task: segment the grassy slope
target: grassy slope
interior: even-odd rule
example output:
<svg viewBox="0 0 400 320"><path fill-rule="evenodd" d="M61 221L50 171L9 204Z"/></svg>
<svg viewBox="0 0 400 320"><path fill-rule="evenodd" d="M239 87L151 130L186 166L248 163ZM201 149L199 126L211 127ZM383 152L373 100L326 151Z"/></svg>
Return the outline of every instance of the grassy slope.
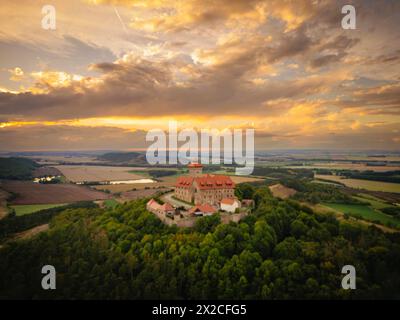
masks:
<svg viewBox="0 0 400 320"><path fill-rule="evenodd" d="M112 209L116 207L119 203L114 199L107 199L109 200L104 200L104 204L106 208L108 208Z"/></svg>
<svg viewBox="0 0 400 320"><path fill-rule="evenodd" d="M48 209L56 207L58 207L66 205L67 204L39 204L35 205L20 205L10 206L11 208L15 210L16 215L19 216L33 213L44 209Z"/></svg>
<svg viewBox="0 0 400 320"><path fill-rule="evenodd" d="M364 202L368 202L372 208L380 210L386 207L390 207L391 205L375 197L367 195L368 194L361 194L358 196L354 196L353 198Z"/></svg>
<svg viewBox="0 0 400 320"><path fill-rule="evenodd" d="M395 219L392 217L374 209L367 205L344 204L328 203L323 203L324 206L328 207L341 212L346 213L350 215L360 215L365 219L371 221L378 221L381 223L385 224L389 222L398 227L400 227L400 221Z"/></svg>

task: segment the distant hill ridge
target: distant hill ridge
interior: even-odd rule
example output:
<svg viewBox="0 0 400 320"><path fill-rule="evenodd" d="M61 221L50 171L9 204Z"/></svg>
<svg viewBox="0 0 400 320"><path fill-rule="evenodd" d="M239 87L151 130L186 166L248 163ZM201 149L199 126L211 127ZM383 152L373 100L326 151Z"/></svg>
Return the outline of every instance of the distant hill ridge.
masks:
<svg viewBox="0 0 400 320"><path fill-rule="evenodd" d="M117 163L139 163L143 164L147 163L146 160L145 155L144 153L136 152L109 152L111 153L106 153L97 157L97 159L103 161L107 161Z"/></svg>

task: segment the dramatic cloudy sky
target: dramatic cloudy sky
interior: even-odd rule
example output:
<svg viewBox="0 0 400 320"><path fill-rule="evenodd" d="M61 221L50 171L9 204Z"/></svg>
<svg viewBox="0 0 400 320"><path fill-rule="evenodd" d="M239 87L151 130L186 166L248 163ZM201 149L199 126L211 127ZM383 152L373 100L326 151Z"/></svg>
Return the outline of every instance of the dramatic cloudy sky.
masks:
<svg viewBox="0 0 400 320"><path fill-rule="evenodd" d="M177 120L182 127L209 128L255 128L257 148L387 149L398 150L400 146L400 1L276 0L55 0L0 0L0 150L131 149L143 147L146 130L166 127L169 120ZM53 31L41 28L41 8L48 3L56 7L57 29ZM342 6L349 3L355 6L357 14L357 30L341 29Z"/></svg>

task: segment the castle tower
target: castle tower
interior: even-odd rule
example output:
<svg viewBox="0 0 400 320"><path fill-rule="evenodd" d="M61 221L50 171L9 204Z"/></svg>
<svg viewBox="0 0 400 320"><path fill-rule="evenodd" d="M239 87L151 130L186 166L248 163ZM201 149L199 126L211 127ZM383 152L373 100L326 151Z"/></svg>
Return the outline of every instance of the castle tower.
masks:
<svg viewBox="0 0 400 320"><path fill-rule="evenodd" d="M202 174L202 170L203 166L200 164L196 163L192 163L188 165L189 173L190 176L201 176Z"/></svg>

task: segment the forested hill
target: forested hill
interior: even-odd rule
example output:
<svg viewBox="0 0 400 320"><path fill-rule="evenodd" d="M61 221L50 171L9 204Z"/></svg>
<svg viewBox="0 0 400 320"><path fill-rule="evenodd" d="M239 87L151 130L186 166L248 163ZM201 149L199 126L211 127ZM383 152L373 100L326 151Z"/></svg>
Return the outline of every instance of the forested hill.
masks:
<svg viewBox="0 0 400 320"><path fill-rule="evenodd" d="M130 163L145 164L146 162L145 155L144 153L134 152L113 152L109 153L106 153L97 157L98 160L105 161L113 163Z"/></svg>
<svg viewBox="0 0 400 320"><path fill-rule="evenodd" d="M261 186L256 190L246 189L246 193L256 200L257 207L254 213L238 224L220 225L218 217L200 218L194 229L184 230L165 226L153 215L145 210L145 199L118 206L113 210L93 209L78 209L65 211L54 219L50 230L35 239L12 244L0 250L0 299L9 298L39 299L43 298L120 299L201 299L205 298L228 299L274 299L325 298L341 299L356 298L400 298L400 234L385 234L373 227L366 229L351 225L347 222L339 223L333 216L319 215L293 201L285 201L272 198L267 188ZM357 290L341 290L341 267L348 264L355 265L357 272ZM54 265L57 271L57 290L41 290L41 267L46 264Z"/></svg>
<svg viewBox="0 0 400 320"><path fill-rule="evenodd" d="M31 179L33 172L35 168L39 167L39 164L32 160L31 159L14 157L10 157L8 158L0 158L0 179L9 179L24 180Z"/></svg>

